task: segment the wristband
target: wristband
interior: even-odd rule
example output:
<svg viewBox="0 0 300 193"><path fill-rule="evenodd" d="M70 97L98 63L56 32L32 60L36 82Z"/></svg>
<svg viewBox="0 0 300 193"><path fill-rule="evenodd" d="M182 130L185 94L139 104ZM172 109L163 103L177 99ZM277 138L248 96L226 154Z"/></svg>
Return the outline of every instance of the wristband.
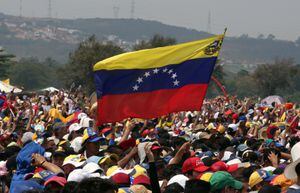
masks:
<svg viewBox="0 0 300 193"><path fill-rule="evenodd" d="M47 161L45 160L40 164L40 166L44 166L42 165Z"/></svg>

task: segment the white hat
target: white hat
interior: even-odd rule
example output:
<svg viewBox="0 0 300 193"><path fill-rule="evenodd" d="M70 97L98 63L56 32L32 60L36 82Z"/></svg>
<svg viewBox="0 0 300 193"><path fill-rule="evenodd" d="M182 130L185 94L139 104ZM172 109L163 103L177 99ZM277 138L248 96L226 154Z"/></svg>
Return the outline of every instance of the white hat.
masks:
<svg viewBox="0 0 300 193"><path fill-rule="evenodd" d="M81 155L71 155L67 157L66 157L64 161L62 166L64 166L68 164L70 164L76 167L76 168L84 165L85 163L85 161L82 161L81 157L79 156Z"/></svg>
<svg viewBox="0 0 300 193"><path fill-rule="evenodd" d="M185 176L181 174L173 176L168 182L167 185L174 184L172 183L177 183L183 188L185 188L186 181L190 179Z"/></svg>
<svg viewBox="0 0 300 193"><path fill-rule="evenodd" d="M80 130L82 127L81 125L77 123L74 123L70 125L69 128L69 133L71 133L71 132Z"/></svg>
<svg viewBox="0 0 300 193"><path fill-rule="evenodd" d="M236 158L234 159L233 159L227 162L226 164L229 165L239 164L242 163L240 159Z"/></svg>
<svg viewBox="0 0 300 193"><path fill-rule="evenodd" d="M87 117L83 117L80 121L81 128L82 127L86 128L90 127L90 121L94 122L94 120Z"/></svg>
<svg viewBox="0 0 300 193"><path fill-rule="evenodd" d="M298 178L295 168L296 170L296 166L300 163L300 142L299 142L293 146L291 150L292 161L294 161L286 167L284 173L285 177L289 179L297 179L297 176Z"/></svg>
<svg viewBox="0 0 300 193"><path fill-rule="evenodd" d="M228 127L229 128L233 129L233 131L237 131L238 127L238 125L236 124L229 124Z"/></svg>
<svg viewBox="0 0 300 193"><path fill-rule="evenodd" d="M83 113L79 113L77 117L78 120L80 120L84 117L87 117L87 114Z"/></svg>
<svg viewBox="0 0 300 193"><path fill-rule="evenodd" d="M34 134L31 132L25 132L22 137L21 140L21 141L23 144L27 142L32 140Z"/></svg>
<svg viewBox="0 0 300 193"><path fill-rule="evenodd" d="M72 181L75 182L81 182L82 180L90 177L88 173L82 169L76 169L72 171L69 175L67 179L68 182Z"/></svg>
<svg viewBox="0 0 300 193"><path fill-rule="evenodd" d="M77 137L71 141L70 144L70 145L77 154L81 149L82 147L82 137Z"/></svg>
<svg viewBox="0 0 300 193"><path fill-rule="evenodd" d="M86 164L83 168L84 171L90 174L97 173L102 173L103 171L99 165L93 162L89 162L91 163Z"/></svg>

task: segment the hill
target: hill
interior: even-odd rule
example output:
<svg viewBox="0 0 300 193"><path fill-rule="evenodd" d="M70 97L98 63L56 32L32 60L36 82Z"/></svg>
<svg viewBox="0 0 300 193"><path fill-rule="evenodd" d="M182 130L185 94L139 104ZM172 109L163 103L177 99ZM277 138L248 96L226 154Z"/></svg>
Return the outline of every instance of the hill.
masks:
<svg viewBox="0 0 300 193"><path fill-rule="evenodd" d="M43 59L47 57L51 57L61 62L66 62L69 52L76 48L78 43L91 35L95 34L98 39L105 41L113 41L120 45L124 48L130 50L135 43L140 40L149 38L155 34L159 34L176 38L178 42L182 42L205 38L212 35L205 32L186 28L167 25L160 22L137 19L104 19L100 18L84 19L58 19L36 18L28 18L5 15L0 13L0 46L4 47L9 52L14 54L19 58L24 57L33 56ZM292 57L300 64L300 45L295 42L289 41L277 40L271 35L266 38L252 38L245 35L238 37L226 37L222 51L221 57L231 63L257 64L272 61L276 58L286 57Z"/></svg>

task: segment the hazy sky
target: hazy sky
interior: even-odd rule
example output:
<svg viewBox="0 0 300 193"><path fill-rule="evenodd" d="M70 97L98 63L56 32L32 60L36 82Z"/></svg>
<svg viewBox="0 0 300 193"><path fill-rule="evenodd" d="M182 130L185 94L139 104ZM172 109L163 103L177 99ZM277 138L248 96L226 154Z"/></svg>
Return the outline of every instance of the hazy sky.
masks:
<svg viewBox="0 0 300 193"><path fill-rule="evenodd" d="M211 29L213 33L222 33L225 26L228 26L228 35L240 35L246 33L255 37L261 33L266 35L272 33L279 39L296 40L300 35L300 0L135 0L135 18L140 18L160 21L164 23L169 24L202 30L207 30L209 10L211 13ZM119 18L130 18L131 4L132 0L52 0L52 16L60 18L89 18L93 17L110 18L114 17L113 9L114 5L119 7ZM46 17L48 14L48 0L22 0L23 8L22 14L25 16ZM0 0L0 11L8 14L19 15L20 11L20 0Z"/></svg>

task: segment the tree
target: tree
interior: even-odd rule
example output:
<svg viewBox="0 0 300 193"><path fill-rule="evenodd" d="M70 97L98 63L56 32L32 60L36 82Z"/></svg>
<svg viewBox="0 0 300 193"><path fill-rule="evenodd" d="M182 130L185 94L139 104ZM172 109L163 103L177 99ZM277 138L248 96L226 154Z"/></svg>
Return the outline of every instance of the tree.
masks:
<svg viewBox="0 0 300 193"><path fill-rule="evenodd" d="M147 41L143 40L139 43L134 46L133 49L134 50L148 49L153 48L167 46L176 44L176 39L168 37L166 37L156 34L151 39Z"/></svg>
<svg viewBox="0 0 300 193"><path fill-rule="evenodd" d="M112 43L103 43L96 40L95 36L91 36L86 40L80 43L77 49L69 55L69 60L65 67L61 72L61 76L64 77L64 81L67 87L74 83L78 86L78 85L82 85L85 90L90 93L95 90L94 86L93 75L93 66L98 62L102 60L110 57L124 52L124 50L118 46Z"/></svg>
<svg viewBox="0 0 300 193"><path fill-rule="evenodd" d="M295 77L297 74L297 70L292 59L284 59L280 60L276 60L274 64L263 64L258 67L254 72L253 75L252 75L255 81L260 92L263 96L273 95L278 93L278 91L283 89L288 91L293 88L292 87L292 83L291 79Z"/></svg>
<svg viewBox="0 0 300 193"><path fill-rule="evenodd" d="M276 37L272 34L269 34L267 37L268 40L274 40L275 38Z"/></svg>
<svg viewBox="0 0 300 193"><path fill-rule="evenodd" d="M264 39L264 35L263 34L259 34L257 38L258 39Z"/></svg>
<svg viewBox="0 0 300 193"><path fill-rule="evenodd" d="M295 42L297 46L300 46L300 37L298 37L298 38Z"/></svg>
<svg viewBox="0 0 300 193"><path fill-rule="evenodd" d="M52 76L52 69L45 65L36 58L30 57L32 58L22 58L22 59L11 66L9 75L12 82L16 85L23 87L27 90L31 90L40 89L51 85L54 78L57 78Z"/></svg>
<svg viewBox="0 0 300 193"><path fill-rule="evenodd" d="M12 62L12 60L10 59L14 58L14 55L9 54L5 53L3 49L1 47L0 49L0 79L4 79L7 78L9 68Z"/></svg>

